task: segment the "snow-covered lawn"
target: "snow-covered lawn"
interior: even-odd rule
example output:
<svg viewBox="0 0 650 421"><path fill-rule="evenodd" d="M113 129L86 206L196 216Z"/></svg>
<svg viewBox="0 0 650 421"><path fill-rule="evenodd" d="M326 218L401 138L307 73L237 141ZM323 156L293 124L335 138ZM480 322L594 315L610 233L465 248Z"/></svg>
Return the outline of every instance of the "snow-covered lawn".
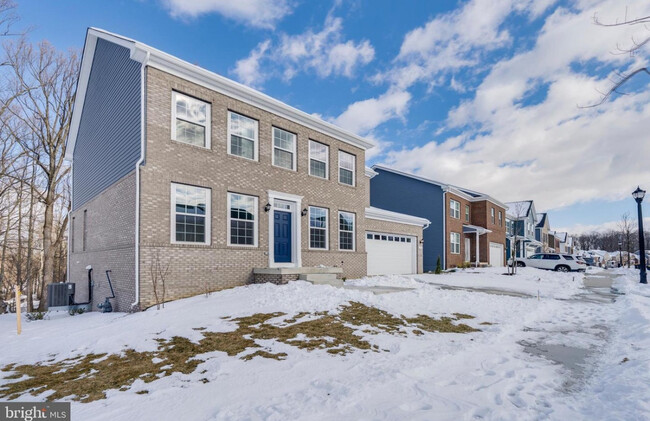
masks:
<svg viewBox="0 0 650 421"><path fill-rule="evenodd" d="M516 276L503 276L504 269L467 270L449 274L378 277L350 280L345 285L358 287L393 286L413 288L402 292L375 295L372 291L313 285L297 281L284 286L252 285L169 303L161 310L152 309L135 314L50 315L49 320L23 323L23 335L15 336L13 315L0 315L0 369L9 364L56 363L65 359L91 353L155 352L163 341L178 336L200 343L206 332L232 332L239 326L234 319L261 313L285 313L266 322L279 326L291 325L291 318L299 314L298 322L336 314L354 302L404 322L422 314L437 319L448 316L454 325L465 324L481 331L466 333L423 332L406 322L400 333L343 322L361 340L374 346L369 350L351 348L346 354L331 354L327 349L303 350L291 341L254 337L259 346L231 356L218 350L197 356L204 361L186 375L176 372L149 383L138 379L124 391L108 390L105 398L86 403L73 402L73 419L270 419L274 420L411 419L646 419L650 412L643 398L650 387L650 359L645 356L650 346L650 295L634 284L634 271L620 270L619 287L627 293L614 303L583 299L591 293L583 288L583 274L561 274L525 268ZM573 368L524 350L541 344L585 349L586 359ZM257 357L247 360L240 358L261 349L271 354L287 354L281 359ZM25 379L4 379L13 372L0 372L0 387ZM42 400L52 391L35 396L24 394L19 400ZM499 288L527 296L497 295ZM465 313L476 318L456 320ZM465 288L486 289L485 293Z"/></svg>

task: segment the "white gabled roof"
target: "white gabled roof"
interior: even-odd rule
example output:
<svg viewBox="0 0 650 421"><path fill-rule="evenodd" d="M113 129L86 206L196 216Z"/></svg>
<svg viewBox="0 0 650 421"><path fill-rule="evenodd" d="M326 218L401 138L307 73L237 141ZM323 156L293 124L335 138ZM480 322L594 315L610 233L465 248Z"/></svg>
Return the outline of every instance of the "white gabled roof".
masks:
<svg viewBox="0 0 650 421"><path fill-rule="evenodd" d="M501 202L488 195L468 189L441 182L431 179L398 170L393 168L378 164L374 164L371 169L379 169L421 181L441 187L444 191L448 191L471 202L482 201L489 201L500 207L504 208L507 212L508 207L507 204Z"/></svg>
<svg viewBox="0 0 650 421"><path fill-rule="evenodd" d="M365 207L365 217L371 219L386 221L411 225L421 226L425 228L429 226L430 222L428 219L382 209L374 207Z"/></svg>
<svg viewBox="0 0 650 421"><path fill-rule="evenodd" d="M307 113L290 106L263 93L197 66L164 52L132 39L97 28L89 28L86 36L71 125L67 143L66 159L71 160L74 149L85 98L86 91L96 45L98 39L103 39L129 49L131 58L147 66L156 68L259 108L365 150L372 148L373 144L364 138Z"/></svg>

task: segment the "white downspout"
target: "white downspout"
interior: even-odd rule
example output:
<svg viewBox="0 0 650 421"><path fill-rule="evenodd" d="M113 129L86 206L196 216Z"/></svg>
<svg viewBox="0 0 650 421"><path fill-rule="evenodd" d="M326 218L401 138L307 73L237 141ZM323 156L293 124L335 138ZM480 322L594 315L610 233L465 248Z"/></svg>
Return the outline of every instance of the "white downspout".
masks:
<svg viewBox="0 0 650 421"><path fill-rule="evenodd" d="M74 188L74 177L73 158L70 162L71 173L70 175L71 179L70 188L70 192L71 204L68 217L68 238L67 247L66 278L66 282L70 282L70 272L71 244L73 243L72 234L72 204Z"/></svg>
<svg viewBox="0 0 650 421"><path fill-rule="evenodd" d="M447 239L446 226L446 211L447 207L446 202L446 196L447 190L444 188L442 188L443 192L443 200L442 219L443 225L442 223L443 233L443 240L442 247L443 245L442 256L442 268L446 270L446 243Z"/></svg>
<svg viewBox="0 0 650 421"><path fill-rule="evenodd" d="M476 247L475 245L476 252L476 256L475 263L477 269L479 266L480 259L479 256L479 232L477 229L476 234Z"/></svg>
<svg viewBox="0 0 650 421"><path fill-rule="evenodd" d="M146 129L146 101L145 97L146 89L146 67L150 54L148 51L145 58L141 64L141 139L141 155L139 159L135 164L136 186L135 235L135 301L131 304L131 308L138 306L140 302L139 274L140 230L140 167L143 162L145 157Z"/></svg>

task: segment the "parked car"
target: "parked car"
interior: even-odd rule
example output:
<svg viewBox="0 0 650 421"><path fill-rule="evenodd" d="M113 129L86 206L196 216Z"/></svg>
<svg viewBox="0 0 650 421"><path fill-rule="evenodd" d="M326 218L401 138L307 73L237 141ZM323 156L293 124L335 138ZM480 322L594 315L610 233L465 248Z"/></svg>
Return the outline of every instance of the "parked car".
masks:
<svg viewBox="0 0 650 421"><path fill-rule="evenodd" d="M576 259L576 257L568 254L546 253L539 253L526 258L519 257L515 259L515 264L519 267L532 267L542 269L553 270L561 272L578 271L586 271L586 264L584 261ZM509 263L512 264L512 258Z"/></svg>

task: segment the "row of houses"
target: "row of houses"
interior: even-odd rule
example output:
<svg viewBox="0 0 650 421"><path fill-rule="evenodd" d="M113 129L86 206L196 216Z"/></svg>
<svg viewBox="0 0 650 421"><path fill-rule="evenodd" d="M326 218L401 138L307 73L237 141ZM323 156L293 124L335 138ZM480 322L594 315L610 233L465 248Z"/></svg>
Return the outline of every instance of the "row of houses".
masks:
<svg viewBox="0 0 650 421"><path fill-rule="evenodd" d="M88 299L94 307L109 295L116 311L132 311L156 304L164 287L165 300L176 299L249 283L352 278L378 274L405 274L470 265L503 266L514 249L518 255L534 251L569 250L569 237L550 231L547 216L540 221L531 201L525 215L511 215L512 205L477 191L413 175L385 166L365 167L365 152L373 145L365 139L250 88L134 40L91 27L87 33L66 155L72 166L72 203L69 231L68 281L76 283L76 302Z"/></svg>

